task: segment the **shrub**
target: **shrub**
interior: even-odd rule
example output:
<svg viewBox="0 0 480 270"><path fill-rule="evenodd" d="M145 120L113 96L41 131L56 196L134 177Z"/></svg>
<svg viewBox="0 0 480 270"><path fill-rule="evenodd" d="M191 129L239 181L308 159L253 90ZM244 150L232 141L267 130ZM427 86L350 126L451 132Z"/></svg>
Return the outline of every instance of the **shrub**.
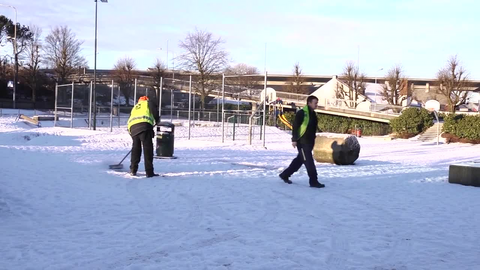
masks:
<svg viewBox="0 0 480 270"><path fill-rule="evenodd" d="M476 115L475 116L465 115L458 115L452 114L445 117L445 119L443 127L443 131L448 134L452 135L454 142L456 136L462 143L462 138L464 142L470 142L474 143L476 141L480 140L480 116Z"/></svg>
<svg viewBox="0 0 480 270"><path fill-rule="evenodd" d="M399 137L406 138L415 136L425 131L430 127L433 126L433 115L429 113L426 109L422 108L409 108L404 110L400 116L390 121L392 129Z"/></svg>

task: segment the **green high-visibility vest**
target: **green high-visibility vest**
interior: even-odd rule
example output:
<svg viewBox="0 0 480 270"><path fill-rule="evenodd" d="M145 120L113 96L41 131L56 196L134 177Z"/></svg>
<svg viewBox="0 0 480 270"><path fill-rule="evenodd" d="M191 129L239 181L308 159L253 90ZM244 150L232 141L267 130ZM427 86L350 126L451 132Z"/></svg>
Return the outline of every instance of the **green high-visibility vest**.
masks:
<svg viewBox="0 0 480 270"><path fill-rule="evenodd" d="M301 127L300 125L299 136L298 138L301 138L305 133L307 129L309 122L309 114L310 114L308 105L307 105L303 107L304 115L303 121Z"/></svg>
<svg viewBox="0 0 480 270"><path fill-rule="evenodd" d="M144 122L151 124L153 127L154 123L154 117L150 111L148 104L148 101L141 101L135 105L132 109L129 120L128 121L128 131L130 132L131 127L136 124L141 123L146 123Z"/></svg>

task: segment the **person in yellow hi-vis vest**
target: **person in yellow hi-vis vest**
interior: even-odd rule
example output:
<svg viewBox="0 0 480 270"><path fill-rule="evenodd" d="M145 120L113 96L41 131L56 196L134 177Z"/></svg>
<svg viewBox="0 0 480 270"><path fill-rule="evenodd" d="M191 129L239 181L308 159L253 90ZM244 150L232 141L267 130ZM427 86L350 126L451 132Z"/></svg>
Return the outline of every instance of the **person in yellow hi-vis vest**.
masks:
<svg viewBox="0 0 480 270"><path fill-rule="evenodd" d="M141 157L143 147L146 176L147 178L158 176L158 174L154 173L153 160L154 151L153 148L153 140L155 133L153 129L154 125L159 122L159 115L157 106L154 102L150 101L148 97L142 95L139 99L137 104L132 109L128 123L128 129L133 141L131 158L130 173L134 177L137 173L138 167Z"/></svg>
<svg viewBox="0 0 480 270"><path fill-rule="evenodd" d="M292 145L298 149L298 155L291 163L288 168L283 171L279 176L286 184L292 184L292 181L288 178L301 168L302 164L305 164L309 178L310 187L317 188L322 188L326 186L319 182L318 181L318 176L312 153L314 147L316 135L318 128L318 122L315 110L318 104L318 98L314 96L309 96L307 99L307 105L301 110L297 112L294 120L292 132Z"/></svg>

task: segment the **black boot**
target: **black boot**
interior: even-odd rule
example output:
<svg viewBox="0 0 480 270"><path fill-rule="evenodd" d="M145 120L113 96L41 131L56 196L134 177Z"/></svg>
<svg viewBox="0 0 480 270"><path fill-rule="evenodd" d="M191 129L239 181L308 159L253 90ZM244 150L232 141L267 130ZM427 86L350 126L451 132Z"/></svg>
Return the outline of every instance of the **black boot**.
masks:
<svg viewBox="0 0 480 270"><path fill-rule="evenodd" d="M292 184L293 182L291 180L290 181L288 177L286 177L281 174L279 176L284 182L288 184Z"/></svg>
<svg viewBox="0 0 480 270"><path fill-rule="evenodd" d="M310 187L315 188L324 188L325 186L326 185L319 183L318 181L316 182L310 182Z"/></svg>
<svg viewBox="0 0 480 270"><path fill-rule="evenodd" d="M155 177L159 176L159 174L153 173L149 174L148 173L146 177L148 178Z"/></svg>

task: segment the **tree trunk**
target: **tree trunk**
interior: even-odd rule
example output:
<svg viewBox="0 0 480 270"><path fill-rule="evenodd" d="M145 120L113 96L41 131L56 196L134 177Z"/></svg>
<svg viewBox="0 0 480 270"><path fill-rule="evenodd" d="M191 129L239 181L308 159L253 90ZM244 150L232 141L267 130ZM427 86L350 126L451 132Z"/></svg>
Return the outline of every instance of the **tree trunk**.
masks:
<svg viewBox="0 0 480 270"><path fill-rule="evenodd" d="M35 102L36 100L36 85L32 87L32 102Z"/></svg>
<svg viewBox="0 0 480 270"><path fill-rule="evenodd" d="M449 102L449 110L451 113L455 113L455 106L453 102L449 99L448 104Z"/></svg>
<svg viewBox="0 0 480 270"><path fill-rule="evenodd" d="M14 93L19 91L18 90L18 67L19 69L18 60L18 54L19 53L15 54L15 59L14 76L14 87L15 91L14 91L13 95L15 95L18 93ZM16 100L15 96L14 99L15 100ZM16 39L15 42L17 42Z"/></svg>
<svg viewBox="0 0 480 270"><path fill-rule="evenodd" d="M201 103L200 105L202 106L200 108L203 112L205 108L205 100L206 96L204 92L202 92L200 97L201 99Z"/></svg>

